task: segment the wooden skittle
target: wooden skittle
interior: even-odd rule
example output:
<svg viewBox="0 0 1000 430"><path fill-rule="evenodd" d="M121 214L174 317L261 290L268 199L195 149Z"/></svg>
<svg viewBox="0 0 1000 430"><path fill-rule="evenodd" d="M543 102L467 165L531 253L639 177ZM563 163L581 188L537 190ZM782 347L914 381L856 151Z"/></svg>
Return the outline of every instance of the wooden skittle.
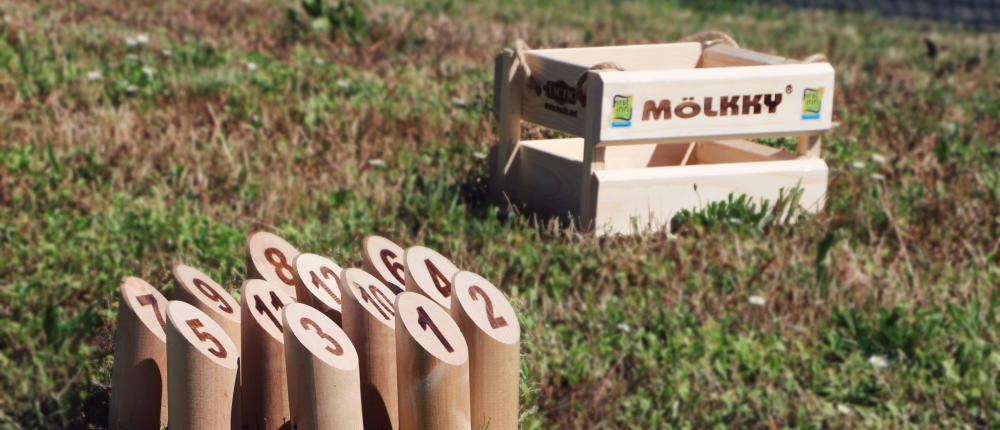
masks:
<svg viewBox="0 0 1000 430"><path fill-rule="evenodd" d="M285 307L283 315L285 353L290 407L292 419L292 428L300 430L352 430L361 429L363 425L359 363L357 352L347 334L335 323L322 312L305 304L293 303Z"/></svg>
<svg viewBox="0 0 1000 430"><path fill-rule="evenodd" d="M388 239L377 235L364 237L362 254L364 270L389 286L394 293L398 294L404 291L405 279L403 257L404 249Z"/></svg>
<svg viewBox="0 0 1000 430"><path fill-rule="evenodd" d="M265 280L253 279L244 282L241 291L242 305L241 366L242 424L245 429L256 430L268 430L283 429L290 419L284 352L284 340L281 318L283 307L293 302L283 291L283 286Z"/></svg>
<svg viewBox="0 0 1000 430"><path fill-rule="evenodd" d="M304 253L297 256L293 263L296 275L296 295L298 302L309 305L319 310L339 325L341 321L342 294L340 288L340 276L343 270L339 265L327 258L314 254Z"/></svg>
<svg viewBox="0 0 1000 430"><path fill-rule="evenodd" d="M360 362L360 379L365 428L390 429L398 429L398 420L396 366L396 348L394 326L395 316L393 306L395 295L386 284L365 271L355 268L348 268L343 271L342 281L343 301L343 328L356 347Z"/></svg>
<svg viewBox="0 0 1000 430"><path fill-rule="evenodd" d="M294 299L296 295L295 286L295 271L292 263L299 252L296 248L277 235L267 232L257 232L248 236L246 246L246 255L247 277L251 279L263 279L282 286L285 293Z"/></svg>
<svg viewBox="0 0 1000 430"><path fill-rule="evenodd" d="M177 264L173 267L172 272L176 287L175 292L176 299L189 303L205 313L221 326L236 345L240 344L241 331L240 324L240 306L232 297L227 290L198 269L182 264Z"/></svg>
<svg viewBox="0 0 1000 430"><path fill-rule="evenodd" d="M185 302L172 300L167 307L167 334L170 402L169 419L170 429L238 429L239 418L238 383L239 350L223 328L204 312Z"/></svg>
<svg viewBox="0 0 1000 430"><path fill-rule="evenodd" d="M418 293L404 292L397 297L395 318L397 365L397 378L399 385L399 429L404 430L435 429L470 429L470 408L469 351L460 329L445 310L432 300Z"/></svg>
<svg viewBox="0 0 1000 430"><path fill-rule="evenodd" d="M162 294L142 279L127 276L122 282L119 291L119 306L114 344L114 362L112 372L112 392L108 426L112 429L159 429L166 425L168 412L166 337L165 326L167 301Z"/></svg>
<svg viewBox="0 0 1000 430"><path fill-rule="evenodd" d="M472 272L463 271L454 276L451 314L463 333L469 347L472 429L517 429L519 413L519 384L520 326L513 309L504 294L486 279Z"/></svg>
<svg viewBox="0 0 1000 430"><path fill-rule="evenodd" d="M446 309L450 308L452 287L451 280L460 269L446 257L434 250L423 246L413 246L405 250L404 256L405 290L422 294L432 299Z"/></svg>

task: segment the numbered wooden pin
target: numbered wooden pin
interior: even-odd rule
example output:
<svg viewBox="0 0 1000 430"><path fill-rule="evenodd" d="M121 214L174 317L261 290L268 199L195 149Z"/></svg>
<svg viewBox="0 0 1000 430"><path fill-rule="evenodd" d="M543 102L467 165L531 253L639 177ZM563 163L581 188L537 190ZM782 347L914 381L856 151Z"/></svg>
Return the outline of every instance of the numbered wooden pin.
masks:
<svg viewBox="0 0 1000 430"><path fill-rule="evenodd" d="M284 287L284 292L294 299L296 295L295 289L296 281L294 268L292 263L299 252L296 248L280 237L268 232L255 232L248 237L246 249L247 255L247 274L248 278L262 279L273 282Z"/></svg>
<svg viewBox="0 0 1000 430"><path fill-rule="evenodd" d="M238 383L239 352L237 347L220 324L214 321L209 315L190 304L182 301L171 301L167 308L167 333L170 407L169 412L169 429L237 429L239 420Z"/></svg>
<svg viewBox="0 0 1000 430"><path fill-rule="evenodd" d="M389 286L395 294L401 293L405 284L405 270L403 261L404 249L390 240L380 236L372 235L364 238L362 256L364 270Z"/></svg>
<svg viewBox="0 0 1000 430"><path fill-rule="evenodd" d="M513 309L504 294L486 279L472 272L463 271L454 276L451 314L463 333L469 347L472 429L517 429L519 412L519 384L520 326Z"/></svg>
<svg viewBox="0 0 1000 430"><path fill-rule="evenodd" d="M403 430L434 429L469 429L471 424L470 417L470 377L468 364L469 352L464 338L458 326L444 309L425 296L412 292L404 292L396 298L396 332L397 376L399 387L399 428Z"/></svg>
<svg viewBox="0 0 1000 430"><path fill-rule="evenodd" d="M305 430L320 429L361 429L363 425L359 363L358 355L351 341L342 329L322 312L305 304L293 303L285 307L283 315L285 352L289 398L293 429Z"/></svg>
<svg viewBox="0 0 1000 430"><path fill-rule="evenodd" d="M405 290L422 294L432 299L447 310L451 306L451 279L459 272L459 268L443 255L432 249L421 246L413 246L405 250L404 258Z"/></svg>
<svg viewBox="0 0 1000 430"><path fill-rule="evenodd" d="M342 301L339 278L343 270L339 265L324 257L314 254L305 253L297 256L293 263L296 273L296 280L297 300L318 309L339 325L342 319L341 314Z"/></svg>
<svg viewBox="0 0 1000 430"><path fill-rule="evenodd" d="M166 425L168 412L166 337L165 326L167 301L162 294L144 280L133 277L125 277L122 282L120 288L117 328L114 341L114 362L112 372L112 391L108 426L112 429L159 429Z"/></svg>
<svg viewBox="0 0 1000 430"><path fill-rule="evenodd" d="M176 287L175 292L176 298L194 306L206 314L222 327L236 345L240 345L241 331L240 324L241 318L240 306L224 288L198 269L182 264L177 264L173 267L172 272Z"/></svg>
<svg viewBox="0 0 1000 430"><path fill-rule="evenodd" d="M253 430L266 430L281 429L290 419L284 351L281 314L284 307L293 302L278 284L263 280L255 279L244 282L241 290L242 342L241 365L242 423L244 427Z"/></svg>
<svg viewBox="0 0 1000 430"><path fill-rule="evenodd" d="M386 284L367 272L356 268L348 268L343 271L342 281L343 301L343 328L356 347L360 361L359 365L364 419L364 428L393 429L398 428L396 352L394 325L395 320L394 303L395 295Z"/></svg>

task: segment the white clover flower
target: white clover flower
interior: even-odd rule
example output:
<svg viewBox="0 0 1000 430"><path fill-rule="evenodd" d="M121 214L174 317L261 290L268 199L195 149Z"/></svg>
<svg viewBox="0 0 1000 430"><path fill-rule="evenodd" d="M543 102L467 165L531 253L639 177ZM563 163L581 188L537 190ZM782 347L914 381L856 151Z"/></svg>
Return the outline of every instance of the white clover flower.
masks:
<svg viewBox="0 0 1000 430"><path fill-rule="evenodd" d="M755 306L761 306L761 307L766 305L766 298L762 296L757 295L753 295L748 297L748 303Z"/></svg>
<svg viewBox="0 0 1000 430"><path fill-rule="evenodd" d="M618 330L624 333L629 333L631 332L631 328L628 324L624 323L620 323L616 326Z"/></svg>
<svg viewBox="0 0 1000 430"><path fill-rule="evenodd" d="M875 368L879 370L886 368L889 364L885 357L878 355L873 355L868 359L868 363Z"/></svg>
<svg viewBox="0 0 1000 430"><path fill-rule="evenodd" d="M150 77L154 76L156 72L156 70L155 69L149 66L143 66L141 70L146 75Z"/></svg>
<svg viewBox="0 0 1000 430"><path fill-rule="evenodd" d="M851 163L851 167L857 170L863 170L866 166L864 162L860 161L855 161Z"/></svg>
<svg viewBox="0 0 1000 430"><path fill-rule="evenodd" d="M143 33L143 34L136 35L134 39L136 43L136 44L143 45L149 44L150 40L148 34Z"/></svg>
<svg viewBox="0 0 1000 430"><path fill-rule="evenodd" d="M138 43L136 39L136 38L130 36L125 38L125 43L127 47L135 47Z"/></svg>
<svg viewBox="0 0 1000 430"><path fill-rule="evenodd" d="M258 67L256 63L247 61L245 64L246 68L250 71L252 72L256 71Z"/></svg>
<svg viewBox="0 0 1000 430"><path fill-rule="evenodd" d="M100 71L98 70L93 70L88 72L87 71L86 77L88 81L99 81L102 79L102 75Z"/></svg>
<svg viewBox="0 0 1000 430"><path fill-rule="evenodd" d="M886 179L887 178L883 175L878 173L873 173L869 176L873 179L879 181L885 181Z"/></svg>
<svg viewBox="0 0 1000 430"><path fill-rule="evenodd" d="M871 155L871 160L879 164L885 164L887 161L887 157L883 155L878 153L875 153Z"/></svg>
<svg viewBox="0 0 1000 430"><path fill-rule="evenodd" d="M367 163L371 166L374 167L384 167L386 164L384 160L379 158L375 158L373 159L369 159Z"/></svg>

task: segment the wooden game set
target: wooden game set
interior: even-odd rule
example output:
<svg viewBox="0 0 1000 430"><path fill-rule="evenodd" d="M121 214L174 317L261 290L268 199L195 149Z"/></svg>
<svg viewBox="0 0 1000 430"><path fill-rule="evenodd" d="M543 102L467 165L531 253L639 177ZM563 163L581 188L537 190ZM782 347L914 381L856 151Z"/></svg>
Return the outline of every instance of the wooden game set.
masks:
<svg viewBox="0 0 1000 430"><path fill-rule="evenodd" d="M720 32L705 32L678 43L554 49L530 49L520 41L495 59L494 112L499 124L499 138L489 154L492 196L499 202L530 213L568 218L599 234L640 232L669 226L670 219L681 210L697 210L733 195L748 195L754 202L771 201L800 189L799 209L815 212L823 207L829 169L820 156L820 136L833 126L834 70L821 54L799 61L740 48L732 38ZM521 140L523 120L573 137L536 140ZM759 143L761 139L793 138L795 153Z"/></svg>
<svg viewBox="0 0 1000 430"><path fill-rule="evenodd" d="M462 269L431 248L416 245L405 249L385 238L371 235L363 240L361 268L342 268L326 257L301 252L275 234L260 232L249 235L246 246L247 280L242 283L238 302L223 286L198 269L180 263L173 267L174 297L169 301L151 284L130 276L121 283L114 357L109 427L115 429L280 429L516 429L518 424L520 327L514 311L504 294L484 277Z"/></svg>

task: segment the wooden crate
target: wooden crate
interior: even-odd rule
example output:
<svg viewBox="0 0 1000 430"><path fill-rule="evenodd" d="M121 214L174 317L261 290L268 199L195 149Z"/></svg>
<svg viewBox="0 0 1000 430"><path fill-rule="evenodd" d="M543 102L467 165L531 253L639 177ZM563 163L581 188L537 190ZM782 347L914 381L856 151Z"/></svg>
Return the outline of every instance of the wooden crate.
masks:
<svg viewBox="0 0 1000 430"><path fill-rule="evenodd" d="M808 212L822 209L829 170L820 156L820 135L830 129L835 72L828 62L803 62L746 50L718 41L642 45L559 49L507 49L497 57L495 67L495 114L499 123L499 141L490 151L491 190L499 203L546 216L566 216L599 233L626 233L667 226L678 210L699 208L732 195L746 194L756 201L776 199L783 190L802 188L801 207ZM539 140L521 140L522 121L527 121L577 137ZM797 137L796 154L757 143L754 138Z"/></svg>

